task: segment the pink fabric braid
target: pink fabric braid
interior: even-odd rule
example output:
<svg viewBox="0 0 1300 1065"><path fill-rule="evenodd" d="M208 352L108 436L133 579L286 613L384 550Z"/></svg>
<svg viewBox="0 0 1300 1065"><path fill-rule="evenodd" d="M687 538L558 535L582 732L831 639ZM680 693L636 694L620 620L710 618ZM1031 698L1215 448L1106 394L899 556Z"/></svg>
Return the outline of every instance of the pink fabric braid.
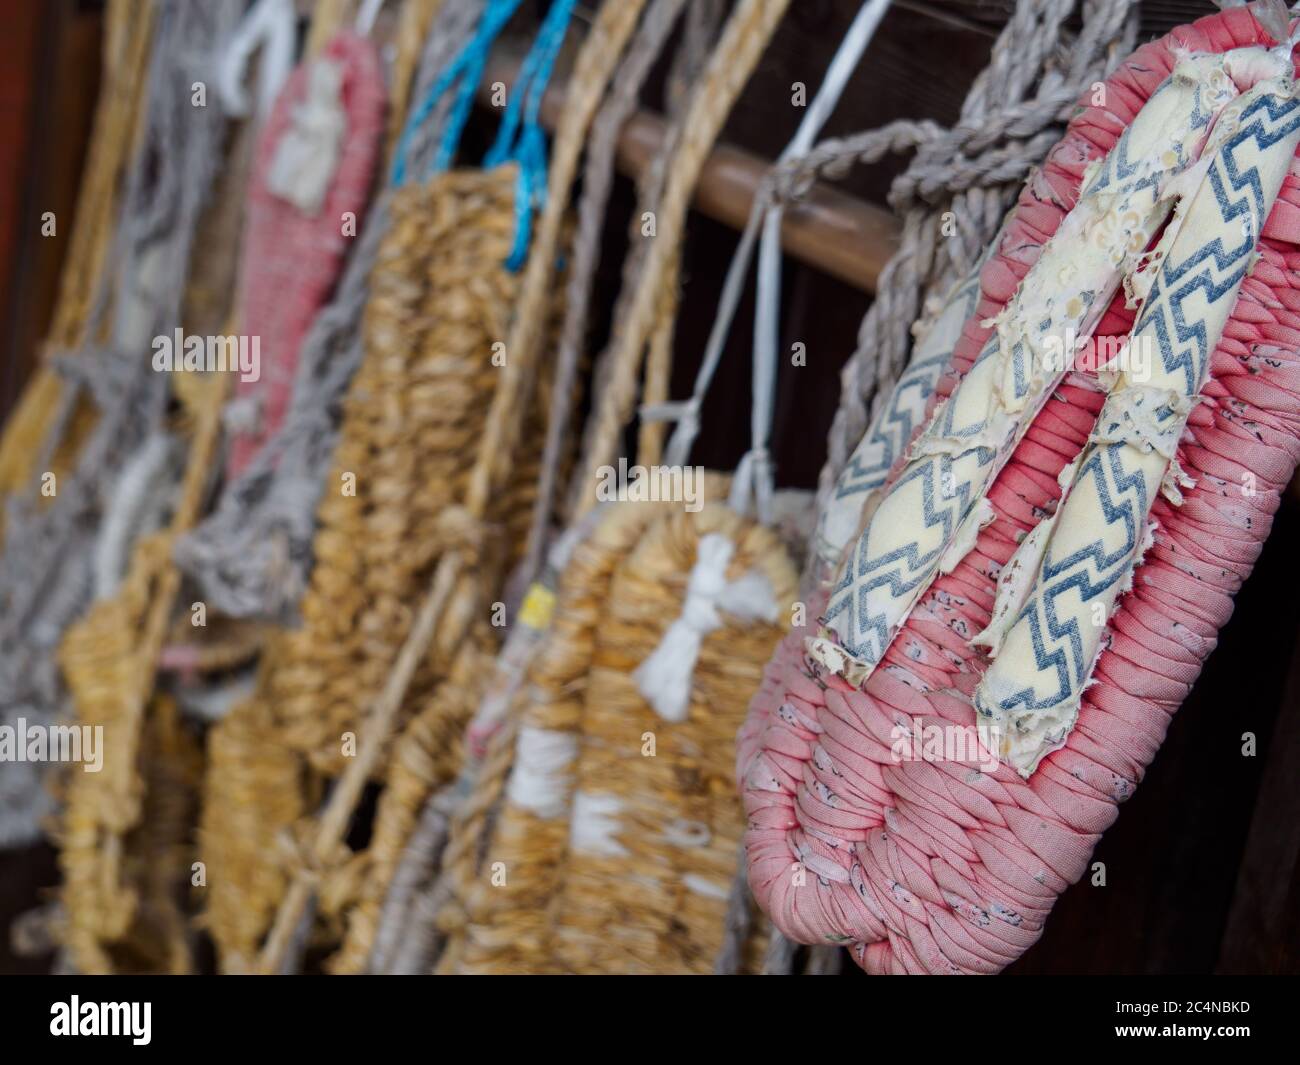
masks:
<svg viewBox="0 0 1300 1065"><path fill-rule="evenodd" d="M368 198L382 133L386 95L378 53L367 38L344 31L332 39L321 54L344 68L341 96L347 127L337 166L319 212L312 216L269 191L267 176L271 161L307 89L310 61L299 64L280 92L259 138L248 191L237 306L241 335L260 337L260 380L236 383L236 396L243 401L257 397L260 407L255 429L233 435L226 472L231 479L243 471L282 423L291 399L300 346L315 316L334 286L350 236L343 235L345 211L357 220L348 233L359 233L361 216Z"/></svg>
<svg viewBox="0 0 1300 1065"><path fill-rule="evenodd" d="M770 663L738 740L738 774L748 817L749 882L762 907L789 938L806 943L845 942L860 965L872 973L993 973L1034 944L1058 895L1083 875L1095 845L1143 774L1232 611L1232 597L1251 570L1300 454L1300 183L1294 167L1264 230L1261 260L1243 287L1179 450L1181 465L1197 482L1181 507L1156 502L1157 536L1117 611L1075 729L1026 782L1005 765L990 775L967 763L895 760L890 753L894 721L972 725L971 694L985 663L966 643L989 620L998 572L1045 507L1060 496L1055 477L1083 446L1104 396L1068 381L1049 402L988 494L997 515L968 556L920 602L862 692L837 677L814 680L806 665L802 646L826 600L822 591L807 605L810 624L786 637ZM1000 310L1076 199L1085 163L1105 153L1176 62L1172 48L1218 51L1269 41L1246 10L1237 9L1201 20L1137 51L1108 81L1107 108L1086 107L1021 195L1015 219L981 277L983 301L964 333L940 392L946 396L977 355L990 331L980 323ZM1124 335L1134 316L1116 300L1097 335ZM1257 478L1254 497L1241 492L1246 472ZM791 868L802 859L802 886Z"/></svg>

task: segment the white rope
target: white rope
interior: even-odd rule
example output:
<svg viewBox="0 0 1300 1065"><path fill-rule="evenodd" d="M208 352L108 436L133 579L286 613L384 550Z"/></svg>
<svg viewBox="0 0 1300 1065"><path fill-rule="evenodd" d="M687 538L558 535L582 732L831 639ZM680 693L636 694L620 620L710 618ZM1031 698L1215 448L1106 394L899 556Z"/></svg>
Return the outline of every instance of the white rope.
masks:
<svg viewBox="0 0 1300 1065"><path fill-rule="evenodd" d="M567 787L570 771L579 751L577 734L524 725L520 728L516 741L516 758L507 788L507 796L510 802L531 812L538 818L549 820L563 816L567 806Z"/></svg>
<svg viewBox="0 0 1300 1065"><path fill-rule="evenodd" d="M274 100L290 75L296 47L296 16L292 0L257 0L244 17L218 60L216 83L219 97L227 114L236 117L247 117L248 101L243 85L253 53L260 51L257 75L257 117L262 120L269 112Z"/></svg>
<svg viewBox="0 0 1300 1065"><path fill-rule="evenodd" d="M742 459L732 485L730 505L744 513L752 499L761 521L770 521L772 477L768 448L775 382L779 295L781 207L770 199L766 186L755 198L744 233L729 266L717 312L691 398L681 404L664 404L641 410L642 417L678 421L664 455L667 465L683 465L698 432L700 407L717 369L741 295L761 225L763 239L760 257L753 372L753 407L751 421L751 447ZM839 100L846 85L890 5L890 0L866 0L836 51L822 83L796 133L777 161L776 167L808 151Z"/></svg>
<svg viewBox="0 0 1300 1065"><path fill-rule="evenodd" d="M733 509L745 514L751 501L760 522L770 523L773 476L767 445L771 429L776 378L782 256L780 238L784 209L783 203L775 199L767 205L759 251L755 315L751 425L752 442L733 479L729 503ZM783 151L780 163L808 152L832 113L860 59L890 5L890 0L870 0L863 4L834 57L821 86L790 145Z"/></svg>
<svg viewBox="0 0 1300 1065"><path fill-rule="evenodd" d="M378 15L384 4L385 0L364 0L359 9L355 24L355 32L362 36L370 36Z"/></svg>

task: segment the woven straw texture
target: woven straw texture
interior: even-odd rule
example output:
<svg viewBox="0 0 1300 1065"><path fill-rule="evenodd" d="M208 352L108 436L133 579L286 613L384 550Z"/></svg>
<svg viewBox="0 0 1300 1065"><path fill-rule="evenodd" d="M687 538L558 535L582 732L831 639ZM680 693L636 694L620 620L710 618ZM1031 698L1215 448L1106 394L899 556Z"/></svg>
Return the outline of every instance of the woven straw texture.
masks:
<svg viewBox="0 0 1300 1065"><path fill-rule="evenodd" d="M550 767L559 803L550 810L510 782L492 833L482 841L479 874L442 917L454 930L440 969L461 972L710 972L722 938L730 879L744 821L729 781L729 744L766 656L782 633L778 625L731 620L704 638L695 670L688 717L678 724L665 721L643 700L632 674L656 647L682 606L698 543L708 533L721 533L737 545L728 576L757 568L767 577L784 612L795 593L796 573L776 535L713 503L694 515L673 504L611 504L588 540L577 546L562 577L556 619L515 711L520 729L514 772L528 756L523 737L545 732L569 738L575 758ZM594 852L570 832L575 792L617 810L608 853ZM756 964L763 945L756 937L748 963ZM719 493L722 479L710 479L710 497Z"/></svg>
<svg viewBox="0 0 1300 1065"><path fill-rule="evenodd" d="M480 524L460 510L501 369L492 359L506 335L520 281L503 267L513 236L514 166L507 166L490 171L457 170L397 191L392 198L391 221L377 258L365 318L366 354L346 396L339 446L320 506L312 580L302 604L302 626L275 639L255 697L216 727L238 733L260 719L289 760L304 759L314 773L327 777L340 773L394 664L438 558L453 547L468 552L474 563L469 579L459 582L446 612L459 617L473 654L488 654L495 646L494 630L468 623L487 618L503 576L523 545L538 471L535 460L519 463ZM204 838L236 863L213 871L210 918L227 968L246 966L281 896L288 867L283 850L250 848L229 836L248 816L228 820L230 801L246 801L226 788L213 767L203 821ZM420 757L419 736L454 735L467 719L475 691L456 647L436 644L423 656L397 716L397 729L411 728L417 746L400 757L380 760L382 777L399 780ZM366 913L380 901L384 878L365 888L349 855L339 850L330 866L348 865L348 875L322 892L322 913L338 917L362 891ZM350 969L364 957L374 918L361 915L338 966ZM392 821L379 836L372 869L391 870ZM305 801L266 811L286 818L258 829L259 838L274 838ZM439 766L426 779L431 787L449 773L455 747L436 753ZM525 420L525 439L541 436L541 413ZM398 818L404 802L402 789L381 817ZM439 684L455 675L459 686L440 696ZM279 865L250 876L249 863Z"/></svg>

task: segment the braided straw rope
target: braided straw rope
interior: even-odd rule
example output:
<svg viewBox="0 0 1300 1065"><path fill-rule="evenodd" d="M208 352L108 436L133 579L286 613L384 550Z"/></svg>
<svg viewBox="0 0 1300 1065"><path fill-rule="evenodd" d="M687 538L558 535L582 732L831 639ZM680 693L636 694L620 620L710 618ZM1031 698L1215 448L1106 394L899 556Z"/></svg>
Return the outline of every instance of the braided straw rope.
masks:
<svg viewBox="0 0 1300 1065"><path fill-rule="evenodd" d="M566 295L565 317L558 340L552 402L552 417L542 461L542 470L523 574L530 583L540 572L560 477L559 460L565 446L560 429L568 424L589 322L589 309L613 181L619 133L638 106L642 87L682 11L682 0L656 0L647 10L592 127L582 184L583 188ZM637 180L637 209L631 221L629 239L634 243L623 264L624 286L614 313L616 323L626 314L627 296L643 264L645 243L640 237L641 217L660 200L667 163L680 137L681 115L689 98L684 88L693 85L704 65L721 15L712 0L693 0L681 43L670 68L668 87L670 128L658 152Z"/></svg>
<svg viewBox="0 0 1300 1065"><path fill-rule="evenodd" d="M618 57L632 31L642 4L635 1L603 6L578 57L573 75L570 102L555 139L546 206L535 237L516 303L506 298L496 305L502 314L516 308L506 347L506 362L494 391L466 492L464 509L453 512L461 540L442 553L426 594L387 677L364 723L358 755L345 767L311 836L309 860L326 860L338 846L367 777L373 772L393 730L420 663L430 647L439 654L454 654L475 612L485 601L483 584L505 568L479 563L469 575L464 571L483 538L483 523L509 479L531 485L537 478L514 454L531 401L537 360L552 303L554 265L565 208L587 130ZM311 876L304 868L297 873L279 909L259 963L263 971L277 971L283 963L295 931L313 896ZM474 172L467 178L488 184L504 172L513 184L513 168L502 168L490 173ZM504 276L503 255L480 260ZM485 349L507 333L503 328L488 335ZM522 545L523 530L511 541Z"/></svg>
<svg viewBox="0 0 1300 1065"><path fill-rule="evenodd" d="M128 949L137 923L156 924L156 908L146 905L150 896L174 894L188 869L183 846L189 814L175 813L176 797L165 794L169 772L154 759L174 756L192 763L165 700L156 704L163 716L157 721L148 716L155 667L181 579L170 561L171 542L197 518L220 437L220 411L228 381L221 375L212 380L186 379L180 394L194 421L193 439L182 486L168 530L138 542L128 575L115 597L97 602L83 619L68 630L59 654L78 725L103 727L103 768L97 773L73 772L69 778L60 841L60 865L64 875L63 900L68 917L64 940L75 966L82 972L112 971L111 946ZM167 968L172 972L188 969L188 951L182 947L179 917L168 916ZM172 858L161 864L146 859L162 847ZM147 745L158 730L166 748L152 752ZM197 780L197 764L191 764L184 779ZM159 819L151 811L160 808L169 813ZM132 833L143 824L149 831Z"/></svg>
<svg viewBox="0 0 1300 1065"><path fill-rule="evenodd" d="M360 973L366 969L379 923L380 911L410 837L415 830L426 802L455 779L463 758L463 733L482 695L493 658L495 642L486 625L478 625L461 645L447 677L397 739L374 822L369 848L360 856L355 896L340 899L333 909L347 920L347 932L340 950L327 964L333 973ZM332 909L324 899L321 907L328 912Z"/></svg>
<svg viewBox="0 0 1300 1065"><path fill-rule="evenodd" d="M153 4L138 4L130 0L111 0L105 18L102 85L78 196L74 226L68 245L56 304L45 346L47 350L74 348L92 338L85 336L91 307L111 242L120 182L131 155L133 132L139 125L152 29ZM46 440L63 386L52 367L41 364L7 420L0 441L0 499L25 487L34 475L42 441Z"/></svg>
<svg viewBox="0 0 1300 1065"><path fill-rule="evenodd" d="M655 310L655 317L648 342L642 401L647 407L667 403L670 397L673 340L680 294L680 281L681 247L669 262ZM661 420L644 419L638 427L637 458L638 464L646 466L658 464L662 456L667 423Z"/></svg>
<svg viewBox="0 0 1300 1065"><path fill-rule="evenodd" d="M591 489L599 468L611 461L636 400L636 380L647 340L654 330L665 285L672 280L672 266L680 242L686 214L700 171L727 117L788 5L790 0L740 0L729 19L684 117L682 138L667 172L663 197L656 212L656 237L650 247L625 319L619 321L608 358L609 378L584 440L583 458L574 485L574 515L584 515L596 501Z"/></svg>
<svg viewBox="0 0 1300 1065"><path fill-rule="evenodd" d="M480 866L482 848L500 807L513 763L520 716L512 709L502 723L489 737L486 752L475 776L473 791L453 809L442 861L443 871L429 897L429 905L437 920L438 936L450 936L439 962L439 972L455 972L466 940L453 934L464 926L468 918L464 902L469 896ZM432 957L438 947L436 942L430 945L428 956Z"/></svg>

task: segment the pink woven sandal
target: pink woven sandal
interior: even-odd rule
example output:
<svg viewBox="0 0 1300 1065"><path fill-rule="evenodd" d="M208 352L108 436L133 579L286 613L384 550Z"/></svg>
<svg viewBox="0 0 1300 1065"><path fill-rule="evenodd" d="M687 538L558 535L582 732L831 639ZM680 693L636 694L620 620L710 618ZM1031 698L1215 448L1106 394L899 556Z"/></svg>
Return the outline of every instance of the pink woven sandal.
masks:
<svg viewBox="0 0 1300 1065"><path fill-rule="evenodd" d="M1131 172L1137 161L1111 151L1182 60L1260 46L1226 64L1233 104L1215 100L1220 126L1194 118L1199 139L1179 181L1180 211L1141 236L1129 282L1138 315L1121 292L1092 309L1096 338L1123 338L1134 328L1169 328L1162 354L1188 340L1202 305L1176 307L1163 326L1155 321L1198 217L1197 193L1216 183L1224 218L1240 218L1240 238L1253 244L1251 205L1267 216L1254 254L1205 266L1232 308L1203 373L1189 375L1191 398L1143 408L1149 395L1133 389L1121 420L1096 375L1073 373L1046 385L1004 447L992 429L981 437L992 472L950 529L942 558L900 551L896 570L871 586L870 536L889 500L879 501L836 586L808 604L809 625L788 635L771 662L738 741L738 774L749 820L746 842L751 888L780 931L802 943L845 942L859 964L872 973L996 973L1035 942L1058 895L1085 873L1093 848L1139 781L1231 613L1233 595L1250 572L1300 454L1300 179L1291 160L1296 138L1289 58L1266 103L1257 101L1274 41L1246 9L1200 20L1136 51L1105 84L1104 106L1085 106L1027 187L980 278L981 299L956 348L931 410L969 379L1003 312L1063 225L1107 153L1107 180ZM1072 628L1050 608L1071 561L1055 551L1080 528L1071 517L1117 482L1087 473L1125 443L1158 449L1174 425L1162 492L1134 492L1149 511L1115 495L1103 521L1133 526L1127 556L1073 562L1104 613L1095 633ZM1250 150L1287 141L1292 154L1270 164L1282 185L1275 199L1239 160L1231 134L1253 121L1266 128ZM952 757L924 745L983 726L1001 727L1000 737ZM884 492L901 496L924 448L915 443ZM899 597L914 583L915 596L889 615L871 607L891 581ZM1000 651L993 659L970 643L993 622L996 605L1001 615L988 641ZM1035 701L1038 687L1055 669L1065 697ZM913 531L929 527L918 506L910 512ZM942 510L949 496L935 493L928 504ZM1035 527L1043 530L1023 552L1020 544ZM954 419L949 402L933 424Z"/></svg>

